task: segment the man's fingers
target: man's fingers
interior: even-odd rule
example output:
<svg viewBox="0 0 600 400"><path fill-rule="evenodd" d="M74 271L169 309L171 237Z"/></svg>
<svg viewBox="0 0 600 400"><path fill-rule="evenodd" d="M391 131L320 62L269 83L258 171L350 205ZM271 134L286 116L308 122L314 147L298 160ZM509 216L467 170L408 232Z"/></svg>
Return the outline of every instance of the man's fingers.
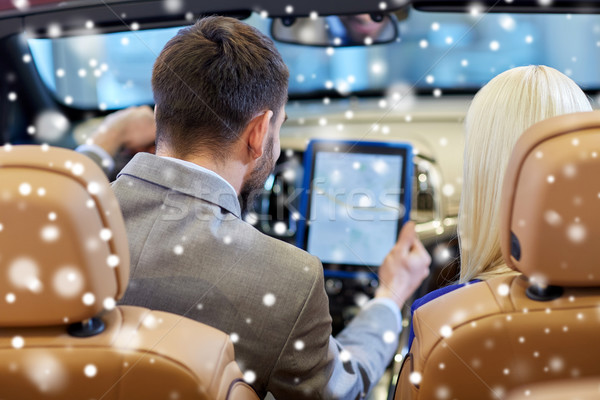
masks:
<svg viewBox="0 0 600 400"><path fill-rule="evenodd" d="M407 254L410 250L416 238L417 238L415 228L415 222L410 221L405 223L400 232L397 244L402 252L402 254Z"/></svg>

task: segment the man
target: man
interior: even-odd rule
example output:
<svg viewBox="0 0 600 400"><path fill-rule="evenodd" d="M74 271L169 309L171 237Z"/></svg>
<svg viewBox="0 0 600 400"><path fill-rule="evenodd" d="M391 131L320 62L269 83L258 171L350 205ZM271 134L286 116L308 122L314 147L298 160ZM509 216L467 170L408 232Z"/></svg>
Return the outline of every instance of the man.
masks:
<svg viewBox="0 0 600 400"><path fill-rule="evenodd" d="M336 339L330 337L331 323L320 260L299 249L264 235L242 220L239 196L246 205L251 193L260 189L279 156L279 130L285 119L284 105L287 99L288 70L271 40L252 27L232 18L208 17L181 31L167 43L154 65L152 83L156 106L156 155L140 153L122 170L113 186L125 218L131 248L131 284L122 302L180 314L208 324L229 333L235 344L236 360L261 397L269 391L278 399L360 398L364 396L380 378L396 349L400 323L399 308L428 273L429 256L417 238L412 223L407 225L380 269L381 284L375 297Z"/></svg>

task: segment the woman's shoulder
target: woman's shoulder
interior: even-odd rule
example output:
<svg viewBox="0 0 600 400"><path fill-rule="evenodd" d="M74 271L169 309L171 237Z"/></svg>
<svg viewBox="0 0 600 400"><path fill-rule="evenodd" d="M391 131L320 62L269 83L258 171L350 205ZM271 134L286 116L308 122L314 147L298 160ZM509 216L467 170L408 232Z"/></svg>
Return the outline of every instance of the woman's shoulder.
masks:
<svg viewBox="0 0 600 400"><path fill-rule="evenodd" d="M411 313L414 313L415 310L425 304L431 301L448 293L463 287L467 285L473 284L481 281L477 279L471 281L467 283L462 283L449 285L435 290L428 293L422 297L414 301L411 307Z"/></svg>

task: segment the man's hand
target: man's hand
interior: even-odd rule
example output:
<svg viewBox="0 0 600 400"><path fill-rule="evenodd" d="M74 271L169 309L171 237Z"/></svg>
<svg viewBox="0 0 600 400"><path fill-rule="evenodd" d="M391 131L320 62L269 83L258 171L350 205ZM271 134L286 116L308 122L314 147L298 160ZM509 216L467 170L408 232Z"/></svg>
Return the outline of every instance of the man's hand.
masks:
<svg viewBox="0 0 600 400"><path fill-rule="evenodd" d="M118 111L107 116L91 138L94 144L102 148L114 157L120 149L124 148L133 152L141 151L145 150L153 145L156 137L156 127L153 112L151 108L147 106L142 106L138 107L132 107Z"/></svg>
<svg viewBox="0 0 600 400"><path fill-rule="evenodd" d="M408 222L403 227L401 231L397 242L388 254L385 259L379 270L379 275L380 285L376 292L375 297L386 297L394 300L400 308L409 297L429 274L429 266L431 262L431 258L416 234L414 222Z"/></svg>

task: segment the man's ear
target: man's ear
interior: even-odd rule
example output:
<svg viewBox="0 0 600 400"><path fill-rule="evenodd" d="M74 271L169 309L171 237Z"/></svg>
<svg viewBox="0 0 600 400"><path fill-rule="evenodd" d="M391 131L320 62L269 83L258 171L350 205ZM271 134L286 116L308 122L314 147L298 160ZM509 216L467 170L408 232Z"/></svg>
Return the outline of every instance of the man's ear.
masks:
<svg viewBox="0 0 600 400"><path fill-rule="evenodd" d="M270 123L274 113L270 110L266 110L268 111L253 118L247 126L244 132L244 137L247 142L249 153L250 151L250 157L255 160L262 156L266 137L267 137Z"/></svg>

